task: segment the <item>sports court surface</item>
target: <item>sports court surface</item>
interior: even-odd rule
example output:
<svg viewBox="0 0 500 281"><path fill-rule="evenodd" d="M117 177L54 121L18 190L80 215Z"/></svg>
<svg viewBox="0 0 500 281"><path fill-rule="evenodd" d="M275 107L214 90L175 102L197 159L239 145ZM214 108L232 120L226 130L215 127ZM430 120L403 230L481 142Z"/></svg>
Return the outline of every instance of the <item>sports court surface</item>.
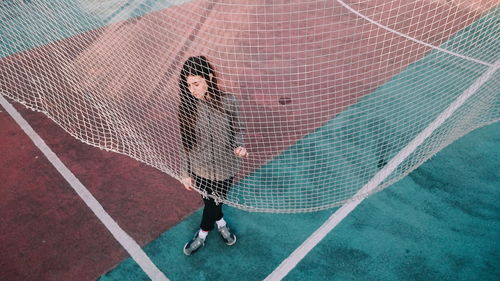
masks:
<svg viewBox="0 0 500 281"><path fill-rule="evenodd" d="M75 191L73 181L68 182L43 154L43 145L34 143L19 124L24 119L77 179L95 198L114 222L138 244L157 269L171 280L262 280L268 277L279 278L283 265L292 267L283 280L497 280L500 275L500 207L497 202L500 194L500 122L495 123L472 132L450 145L405 178L388 188L366 199L322 240L308 239L339 208L307 214L273 214L251 213L226 207L226 216L238 235L238 244L229 248L214 234L210 235L204 248L193 256L185 257L181 248L199 224L201 200L196 193L184 190L178 182L167 175L128 157L89 146L73 138L43 114L31 111L10 100L4 100L0 109L0 211L0 280L150 280L148 276L92 211ZM26 46L26 50L87 31L66 30L61 26L61 34L42 36L38 46ZM299 252L309 245L316 245L302 260L294 255L287 259L297 248ZM415 62L397 75L410 76L414 69L426 64ZM450 85L470 78L451 75ZM377 89L392 86L390 80L384 85L378 85ZM374 89L365 100L378 94ZM327 125L336 126L334 118ZM68 3L68 10L76 8ZM158 6L158 11L169 8ZM355 105L347 110L357 110Z"/></svg>

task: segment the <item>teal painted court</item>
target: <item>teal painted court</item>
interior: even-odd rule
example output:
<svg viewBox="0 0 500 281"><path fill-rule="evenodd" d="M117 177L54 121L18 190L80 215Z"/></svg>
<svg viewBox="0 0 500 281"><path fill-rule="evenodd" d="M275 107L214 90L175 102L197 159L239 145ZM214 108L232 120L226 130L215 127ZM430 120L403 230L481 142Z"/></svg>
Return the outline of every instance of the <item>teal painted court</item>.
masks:
<svg viewBox="0 0 500 281"><path fill-rule="evenodd" d="M476 130L454 142L400 181L368 198L321 242L284 280L496 280L500 274L499 249L496 242L500 239L500 207L497 203L500 193L500 122ZM366 143L362 157L372 159L363 163L367 172L360 182L367 182L379 169L381 139L377 139L377 126L387 126L395 129L391 137L407 140L414 138L424 128L423 123L413 131L414 135L398 130L400 120L425 118L430 122L438 116L453 99L458 97L482 73L455 64L448 55L433 51L421 60L409 66L390 81L319 128L244 180L255 182L261 180L261 193L283 187L271 185L278 182L300 182L303 186L314 185L315 176L308 167L341 167L330 171L331 177L323 179L333 186L336 180L355 176L343 167L359 163L355 158L347 159L334 151L325 156L314 158L333 142L343 141L346 147ZM237 245L228 249L215 233L210 235L204 248L194 255L187 257L182 254L182 247L198 225L201 215L198 211L145 247L145 250L159 268L172 280L263 280L326 220L337 208L305 214L274 214L252 213L226 207L226 215L239 237ZM129 258L99 280L148 280L147 275ZM456 35L443 45L451 45L467 36L476 36L476 30L497 15L492 13ZM437 71L446 73L447 80L436 81L432 88L413 88L415 76L432 81ZM408 117L406 108L419 107L404 98L412 95L419 95L421 104L435 105ZM363 110L387 93L386 89L392 89L394 103L376 107L371 111ZM312 159L309 164L301 166L294 165L294 155L305 152ZM441 90L458 93L437 104L434 93ZM403 146L384 148L384 159L391 159ZM265 176L271 171L279 170L285 179L276 180ZM349 126L366 127L355 136L349 135ZM300 192L291 190L287 197L302 196ZM495 77L487 83L498 83L498 70ZM489 53L478 49L470 52L480 54ZM474 97L468 103L479 102ZM482 57L487 61L495 58ZM500 101L500 92L495 99Z"/></svg>

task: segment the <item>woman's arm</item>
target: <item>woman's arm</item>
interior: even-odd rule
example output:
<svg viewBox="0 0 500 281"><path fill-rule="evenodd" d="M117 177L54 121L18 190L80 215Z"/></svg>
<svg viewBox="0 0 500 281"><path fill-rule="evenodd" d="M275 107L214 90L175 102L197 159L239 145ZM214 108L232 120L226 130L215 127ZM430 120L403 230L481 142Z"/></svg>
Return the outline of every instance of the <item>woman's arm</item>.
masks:
<svg viewBox="0 0 500 281"><path fill-rule="evenodd" d="M181 162L182 160L181 169L181 182L187 190L192 190L194 183L191 174L191 165L189 153L185 152L181 152Z"/></svg>
<svg viewBox="0 0 500 281"><path fill-rule="evenodd" d="M231 120L233 139L233 146L235 155L239 157L248 157L248 152L244 145L245 124L240 117L238 103L236 97L230 95L228 101L228 109Z"/></svg>
<svg viewBox="0 0 500 281"><path fill-rule="evenodd" d="M240 115L239 106L236 97L229 95L228 97L227 106L228 106L227 110L230 116L232 125L232 131L234 139L233 147L243 147L244 145L245 123L241 120Z"/></svg>

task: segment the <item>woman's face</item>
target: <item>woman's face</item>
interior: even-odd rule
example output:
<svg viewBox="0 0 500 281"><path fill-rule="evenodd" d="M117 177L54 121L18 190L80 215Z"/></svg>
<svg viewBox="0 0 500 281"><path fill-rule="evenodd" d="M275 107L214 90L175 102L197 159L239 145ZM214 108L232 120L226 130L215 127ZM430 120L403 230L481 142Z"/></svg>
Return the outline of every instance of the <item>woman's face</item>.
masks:
<svg viewBox="0 0 500 281"><path fill-rule="evenodd" d="M186 79L187 85L188 83L188 88L192 95L199 99L204 99L208 89L208 85L205 79L201 76L197 76L189 75Z"/></svg>

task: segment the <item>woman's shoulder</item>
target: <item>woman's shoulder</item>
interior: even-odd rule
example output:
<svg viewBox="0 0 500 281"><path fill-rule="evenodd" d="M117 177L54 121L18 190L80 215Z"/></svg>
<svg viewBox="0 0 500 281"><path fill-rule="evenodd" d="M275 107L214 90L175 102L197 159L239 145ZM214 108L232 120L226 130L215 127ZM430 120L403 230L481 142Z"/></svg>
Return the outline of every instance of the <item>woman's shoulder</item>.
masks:
<svg viewBox="0 0 500 281"><path fill-rule="evenodd" d="M233 104L237 102L237 100L236 96L230 93L224 92L223 92L221 96L222 100L224 104Z"/></svg>

